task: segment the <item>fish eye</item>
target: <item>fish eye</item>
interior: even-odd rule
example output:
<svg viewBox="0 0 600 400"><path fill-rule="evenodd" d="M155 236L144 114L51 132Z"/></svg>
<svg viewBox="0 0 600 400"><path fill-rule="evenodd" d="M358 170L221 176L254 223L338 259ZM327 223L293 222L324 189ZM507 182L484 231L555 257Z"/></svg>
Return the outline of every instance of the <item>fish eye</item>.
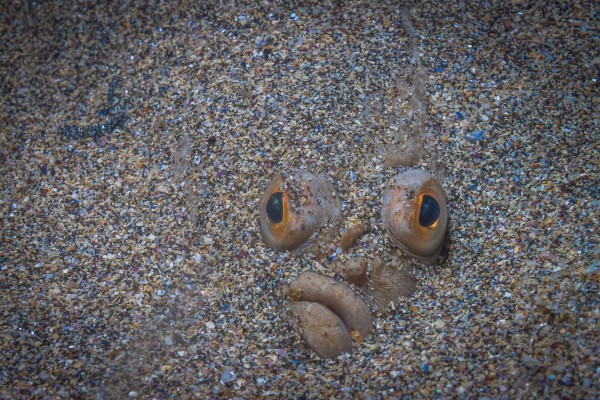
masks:
<svg viewBox="0 0 600 400"><path fill-rule="evenodd" d="M422 196L421 200L421 204L419 210L419 224L424 227L430 227L434 225L438 220L440 213L440 208L439 204L434 197L426 194Z"/></svg>
<svg viewBox="0 0 600 400"><path fill-rule="evenodd" d="M260 203L259 222L261 235L265 243L270 247L280 251L293 250L305 244L309 244L321 231L332 226L339 219L341 205L336 196L334 188L324 177L301 170L294 169L285 173L277 173L269 184L262 197Z"/></svg>
<svg viewBox="0 0 600 400"><path fill-rule="evenodd" d="M271 222L276 223L280 223L283 219L283 202L282 198L283 196L283 192L275 192L270 196L265 209L268 217Z"/></svg>
<svg viewBox="0 0 600 400"><path fill-rule="evenodd" d="M427 263L435 263L440 252L445 238L447 222L447 211L445 194L438 180L430 173L419 170L409 170L395 176L384 192L382 204L382 220L392 242L405 253Z"/></svg>

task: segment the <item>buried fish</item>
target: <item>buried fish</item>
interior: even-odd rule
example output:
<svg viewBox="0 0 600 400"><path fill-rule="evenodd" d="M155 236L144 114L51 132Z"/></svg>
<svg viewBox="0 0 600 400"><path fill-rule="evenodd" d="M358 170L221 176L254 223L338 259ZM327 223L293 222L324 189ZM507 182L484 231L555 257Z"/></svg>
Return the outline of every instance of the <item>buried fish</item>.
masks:
<svg viewBox="0 0 600 400"><path fill-rule="evenodd" d="M334 358L351 348L349 338L359 343L371 333L373 320L371 312L384 312L400 298L410 296L416 289L416 280L412 274L414 259L429 265L436 262L443 246L448 221L445 194L437 179L432 174L419 170L408 170L395 176L385 190L381 205L382 222L390 240L405 256L401 258L393 252L386 260L379 257L349 256L332 264L333 270L349 284L354 286L362 296L358 296L350 286L331 277L313 272L304 272L292 281L286 292L289 299L288 314L295 328L314 351L322 358ZM304 254L311 252L321 256L320 248L334 238L340 225L341 203L333 186L325 177L295 169L287 173L277 173L268 186L260 201L260 229L263 239L268 246L277 250ZM368 229L361 222L347 228L342 235L340 248L347 253Z"/></svg>

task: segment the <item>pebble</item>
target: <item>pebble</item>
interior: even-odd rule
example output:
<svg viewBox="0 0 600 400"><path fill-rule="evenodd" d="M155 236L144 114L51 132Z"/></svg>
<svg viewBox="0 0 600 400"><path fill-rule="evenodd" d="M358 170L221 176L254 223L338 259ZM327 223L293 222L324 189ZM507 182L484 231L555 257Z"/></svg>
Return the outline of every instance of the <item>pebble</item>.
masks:
<svg viewBox="0 0 600 400"><path fill-rule="evenodd" d="M229 369L225 369L221 375L220 380L221 384L227 384L232 382L236 380L237 376L236 376L235 372Z"/></svg>

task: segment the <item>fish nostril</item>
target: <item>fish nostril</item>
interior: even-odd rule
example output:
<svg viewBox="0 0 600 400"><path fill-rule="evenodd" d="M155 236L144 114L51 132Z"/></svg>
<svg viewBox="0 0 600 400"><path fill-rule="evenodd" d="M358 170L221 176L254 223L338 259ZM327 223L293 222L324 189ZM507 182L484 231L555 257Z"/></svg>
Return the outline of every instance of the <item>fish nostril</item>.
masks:
<svg viewBox="0 0 600 400"><path fill-rule="evenodd" d="M357 223L347 228L344 232L341 239L341 248L343 252L346 252L355 245L356 242L365 234L366 230L365 225L361 223Z"/></svg>

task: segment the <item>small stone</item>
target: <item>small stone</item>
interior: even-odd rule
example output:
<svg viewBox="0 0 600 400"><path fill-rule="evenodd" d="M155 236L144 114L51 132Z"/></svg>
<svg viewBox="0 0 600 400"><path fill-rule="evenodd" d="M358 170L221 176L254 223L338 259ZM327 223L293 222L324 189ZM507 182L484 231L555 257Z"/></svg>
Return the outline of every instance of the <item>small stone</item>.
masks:
<svg viewBox="0 0 600 400"><path fill-rule="evenodd" d="M68 281L65 286L66 291L77 290L80 288L80 284L74 281Z"/></svg>
<svg viewBox="0 0 600 400"><path fill-rule="evenodd" d="M225 369L221 375L220 379L220 383L223 384L227 384L232 382L236 380L236 376L235 372L231 369L227 368L229 369Z"/></svg>

